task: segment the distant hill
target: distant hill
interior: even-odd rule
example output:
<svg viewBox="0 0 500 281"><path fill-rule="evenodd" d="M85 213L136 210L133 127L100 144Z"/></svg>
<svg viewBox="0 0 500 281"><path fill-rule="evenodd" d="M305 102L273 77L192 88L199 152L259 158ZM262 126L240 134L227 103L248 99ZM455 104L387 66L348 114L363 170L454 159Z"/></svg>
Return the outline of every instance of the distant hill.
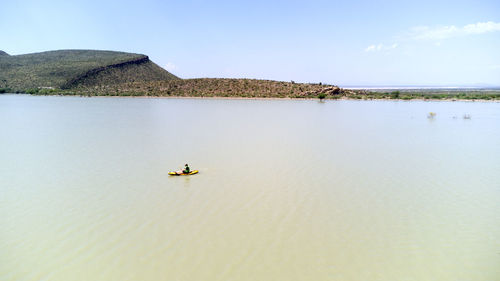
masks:
<svg viewBox="0 0 500 281"><path fill-rule="evenodd" d="M268 80L246 79L212 78L198 78L194 79L185 79L154 81L104 85L88 87L81 87L68 91L68 94L76 94L92 96L107 95L130 96L168 96L191 97L236 97L259 98L316 98L320 95L330 98L339 98L348 93L337 86L318 83L314 84L277 81Z"/></svg>
<svg viewBox="0 0 500 281"><path fill-rule="evenodd" d="M11 56L0 50L0 88L8 88L14 91L27 91L28 89L39 88L69 89L73 88L126 83L180 79L152 62L146 55L122 52L90 50L59 50L37 53Z"/></svg>
<svg viewBox="0 0 500 281"><path fill-rule="evenodd" d="M500 100L500 91L481 91L474 90L466 91L458 90L452 91L418 90L402 90L379 92L375 91L344 89L337 86L318 83L301 83L267 80L245 79L211 78L197 78L193 79L181 79L115 84L104 84L97 86L83 86L67 90L51 92L41 92L36 94L56 94L90 96L152 96L175 97L218 97L265 98L292 98L347 99L388 99L409 100L414 99L427 100L431 99L436 100Z"/></svg>

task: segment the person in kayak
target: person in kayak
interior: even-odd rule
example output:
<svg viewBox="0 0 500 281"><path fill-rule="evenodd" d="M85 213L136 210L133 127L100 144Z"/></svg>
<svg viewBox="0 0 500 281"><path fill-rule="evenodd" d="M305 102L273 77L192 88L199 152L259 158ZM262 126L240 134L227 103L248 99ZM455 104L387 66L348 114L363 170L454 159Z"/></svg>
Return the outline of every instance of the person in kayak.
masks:
<svg viewBox="0 0 500 281"><path fill-rule="evenodd" d="M189 164L185 164L185 167L183 171L182 172L186 174L190 173L190 169L188 165Z"/></svg>

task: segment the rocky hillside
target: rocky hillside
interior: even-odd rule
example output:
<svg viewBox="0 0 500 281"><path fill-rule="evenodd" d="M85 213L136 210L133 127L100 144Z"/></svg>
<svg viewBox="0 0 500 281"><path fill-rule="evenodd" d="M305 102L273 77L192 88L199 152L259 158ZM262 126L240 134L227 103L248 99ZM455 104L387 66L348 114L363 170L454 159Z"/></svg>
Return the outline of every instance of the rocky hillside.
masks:
<svg viewBox="0 0 500 281"><path fill-rule="evenodd" d="M173 96L196 97L249 97L272 98L316 98L322 94L326 98L335 98L350 92L335 86L329 85L287 82L267 80L245 79L211 78L199 78L197 79L185 79L142 82L134 82L118 84L112 84L96 86L83 86L73 89L73 93L83 95L109 95L132 96Z"/></svg>
<svg viewBox="0 0 500 281"><path fill-rule="evenodd" d="M477 91L473 90L465 91L460 90L452 91L419 90L415 91L406 90L387 92L377 92L373 91L344 89L333 85L327 85L319 83L299 83L267 80L245 79L211 78L200 78L198 79L179 79L143 82L128 82L119 84L85 85L81 83L79 87L58 91L40 91L34 94L97 96L149 96L172 97L214 97L247 98L286 98L353 99L390 99L407 100L416 99L427 100L431 99L438 100L500 100L500 91Z"/></svg>
<svg viewBox="0 0 500 281"><path fill-rule="evenodd" d="M177 79L177 77L150 61L146 55L111 51L81 50L61 50L46 52L11 56L4 52L0 52L0 88L7 88L13 91L26 91L30 89L44 88L69 89L81 86L93 86L117 84L141 81L141 82Z"/></svg>

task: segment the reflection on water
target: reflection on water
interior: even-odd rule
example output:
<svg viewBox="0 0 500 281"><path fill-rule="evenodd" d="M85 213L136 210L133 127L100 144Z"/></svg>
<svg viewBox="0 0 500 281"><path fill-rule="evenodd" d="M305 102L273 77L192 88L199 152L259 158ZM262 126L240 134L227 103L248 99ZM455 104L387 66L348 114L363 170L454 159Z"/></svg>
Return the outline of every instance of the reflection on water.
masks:
<svg viewBox="0 0 500 281"><path fill-rule="evenodd" d="M500 234L500 103L359 101L227 100L49 97L0 95L0 226L0 280L494 280L500 276L499 238ZM186 162L201 173L187 177L168 177L168 171L181 168ZM428 112L437 112L432 120L427 118ZM469 114L472 119L452 118Z"/></svg>

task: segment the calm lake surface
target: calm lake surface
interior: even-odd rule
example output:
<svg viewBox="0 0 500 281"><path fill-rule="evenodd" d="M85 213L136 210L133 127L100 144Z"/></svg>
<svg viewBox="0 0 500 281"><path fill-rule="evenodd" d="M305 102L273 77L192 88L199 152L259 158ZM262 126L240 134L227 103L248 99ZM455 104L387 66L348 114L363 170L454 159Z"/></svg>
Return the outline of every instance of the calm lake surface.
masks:
<svg viewBox="0 0 500 281"><path fill-rule="evenodd" d="M0 95L0 280L361 280L500 280L500 103L466 102L378 101L249 100L46 97L20 95ZM201 173L188 177L169 177L168 172L182 167L186 163ZM430 111L438 113L434 119L426 118ZM463 114L471 114L471 120L462 119Z"/></svg>

